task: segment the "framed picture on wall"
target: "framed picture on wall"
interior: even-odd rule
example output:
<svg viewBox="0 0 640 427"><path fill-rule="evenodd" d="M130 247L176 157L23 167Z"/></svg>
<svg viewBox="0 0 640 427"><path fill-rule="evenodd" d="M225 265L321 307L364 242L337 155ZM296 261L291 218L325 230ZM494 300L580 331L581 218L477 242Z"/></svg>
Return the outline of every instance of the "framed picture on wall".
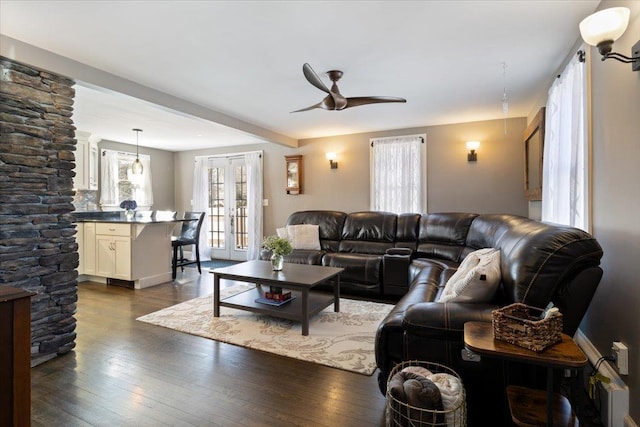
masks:
<svg viewBox="0 0 640 427"><path fill-rule="evenodd" d="M526 200L535 201L541 200L543 180L542 175L545 129L545 107L542 107L524 132L524 187Z"/></svg>

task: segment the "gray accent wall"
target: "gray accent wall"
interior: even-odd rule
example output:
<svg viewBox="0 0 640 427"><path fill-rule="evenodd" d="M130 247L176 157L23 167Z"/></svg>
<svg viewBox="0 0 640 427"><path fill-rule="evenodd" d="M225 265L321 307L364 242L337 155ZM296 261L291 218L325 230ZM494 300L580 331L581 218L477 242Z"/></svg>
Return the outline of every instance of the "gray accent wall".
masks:
<svg viewBox="0 0 640 427"><path fill-rule="evenodd" d="M621 341L629 347L629 375L622 377L630 389L629 414L636 424L640 424L640 209L640 80L640 72L632 72L630 64L624 64L613 60L601 61L596 48L591 48L593 59L591 64L593 159L593 233L603 248L604 254L602 265L604 274L581 329L603 355L608 355L613 341ZM630 56L632 46L640 39L640 1L610 2L605 0L599 9L622 5L631 9L630 23L625 33L614 45L614 50Z"/></svg>
<svg viewBox="0 0 640 427"><path fill-rule="evenodd" d="M269 204L264 209L264 234L274 234L276 228L283 226L290 213L301 210L328 209L349 212L370 210L369 166L370 138L400 135L426 134L427 177L427 208L428 212L465 211L484 213L508 213L526 216L528 208L524 197L522 136L526 125L526 117L506 120L507 132L505 136L505 120L499 120L432 126L302 140L299 147L294 149L273 144L263 144L227 149L203 150L175 153L175 200L178 211L189 210L192 197L193 167L196 156L259 150L264 150L264 195ZM302 154L304 166L303 193L299 195L286 195L285 190L285 155ZM467 140L481 140L477 162L467 162ZM337 152L338 169L331 169L325 156L326 152Z"/></svg>

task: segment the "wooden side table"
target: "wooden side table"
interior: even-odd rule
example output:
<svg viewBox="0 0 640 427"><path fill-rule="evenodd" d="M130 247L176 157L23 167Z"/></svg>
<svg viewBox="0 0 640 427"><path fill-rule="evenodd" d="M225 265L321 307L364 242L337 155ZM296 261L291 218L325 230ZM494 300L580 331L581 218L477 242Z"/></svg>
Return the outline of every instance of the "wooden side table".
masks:
<svg viewBox="0 0 640 427"><path fill-rule="evenodd" d="M31 327L30 322L31 298L35 293L12 287L0 286L0 339L0 426L29 426L31 421L31 388L30 365Z"/></svg>
<svg viewBox="0 0 640 427"><path fill-rule="evenodd" d="M587 365L587 359L583 352L568 335L562 333L562 341L540 352L536 352L502 341L494 339L492 324L487 322L467 322L464 326L464 343L468 349L479 354L506 360L524 362L542 366L547 368L546 392L525 387L515 386L507 386L507 396L512 419L517 426L544 426L546 413L546 426L577 426L578 422L569 402L564 396L553 392L553 369L577 369Z"/></svg>

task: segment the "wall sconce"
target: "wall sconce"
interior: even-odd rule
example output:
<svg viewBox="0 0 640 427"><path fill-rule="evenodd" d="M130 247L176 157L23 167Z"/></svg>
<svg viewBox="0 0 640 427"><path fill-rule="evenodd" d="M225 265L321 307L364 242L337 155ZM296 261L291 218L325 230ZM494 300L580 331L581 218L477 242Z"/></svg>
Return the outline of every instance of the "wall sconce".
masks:
<svg viewBox="0 0 640 427"><path fill-rule="evenodd" d="M327 152L326 154L326 158L329 160L331 169L337 169L338 167L338 163L335 161L336 157L336 153L332 152Z"/></svg>
<svg viewBox="0 0 640 427"><path fill-rule="evenodd" d="M579 25L581 36L586 43L592 46L596 46L602 56L602 60L612 58L624 63L631 63L633 72L640 70L640 39L632 48L632 58L616 52L612 52L612 46L615 41L624 34L629 22L630 10L625 7L615 7L602 10L593 14L582 20Z"/></svg>
<svg viewBox="0 0 640 427"><path fill-rule="evenodd" d="M469 151L468 156L467 155L468 162L473 162L477 161L477 155L476 151L479 147L481 142L477 141L468 141L467 143L466 141L466 146Z"/></svg>

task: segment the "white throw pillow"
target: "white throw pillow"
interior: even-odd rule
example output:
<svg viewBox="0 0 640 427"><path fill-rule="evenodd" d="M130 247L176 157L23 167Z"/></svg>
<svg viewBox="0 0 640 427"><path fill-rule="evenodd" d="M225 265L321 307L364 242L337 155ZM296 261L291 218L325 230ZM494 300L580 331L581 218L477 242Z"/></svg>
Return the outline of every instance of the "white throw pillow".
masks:
<svg viewBox="0 0 640 427"><path fill-rule="evenodd" d="M501 280L500 259L500 251L492 248L487 248L470 253L463 261L460 265L458 271L448 280L438 302L470 302L477 303L488 302L493 298Z"/></svg>
<svg viewBox="0 0 640 427"><path fill-rule="evenodd" d="M286 227L281 227L283 228L277 228L276 231L278 237L287 239L289 238L288 233Z"/></svg>
<svg viewBox="0 0 640 427"><path fill-rule="evenodd" d="M319 226L310 224L302 224L300 225L290 225L286 227L288 238L294 250L295 249L299 249L320 250L319 231Z"/></svg>

